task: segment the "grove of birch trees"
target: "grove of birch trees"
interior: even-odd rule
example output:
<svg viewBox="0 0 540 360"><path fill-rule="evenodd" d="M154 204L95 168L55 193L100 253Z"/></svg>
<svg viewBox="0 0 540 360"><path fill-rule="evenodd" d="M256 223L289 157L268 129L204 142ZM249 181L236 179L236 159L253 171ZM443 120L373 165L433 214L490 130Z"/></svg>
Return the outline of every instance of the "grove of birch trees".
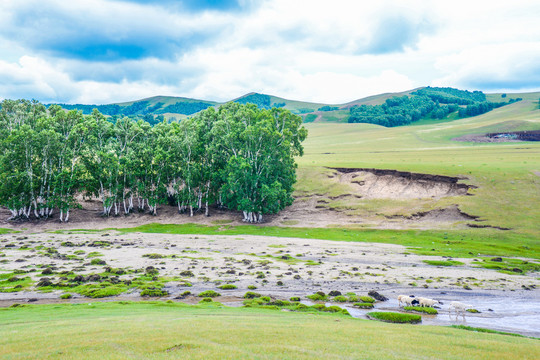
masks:
<svg viewBox="0 0 540 360"><path fill-rule="evenodd" d="M120 118L113 123L95 109L90 116L74 110L66 111L56 104L48 108L36 101L20 100L4 100L0 105L0 205L10 209L12 219L49 218L56 215L63 222L69 221L70 209L79 206L77 199L83 196L97 198L101 202L103 216L127 215L135 211L157 214L159 205L167 203L178 207L178 211L192 216L199 211L209 215L209 208L213 205L241 211L246 222L261 222L263 214L274 214L292 203L293 186L296 180L294 157L303 155L302 143L307 134L300 117L280 108L259 109L253 104L228 103L216 109L211 108L180 122L161 122L153 126L142 120L137 121L127 118Z"/></svg>

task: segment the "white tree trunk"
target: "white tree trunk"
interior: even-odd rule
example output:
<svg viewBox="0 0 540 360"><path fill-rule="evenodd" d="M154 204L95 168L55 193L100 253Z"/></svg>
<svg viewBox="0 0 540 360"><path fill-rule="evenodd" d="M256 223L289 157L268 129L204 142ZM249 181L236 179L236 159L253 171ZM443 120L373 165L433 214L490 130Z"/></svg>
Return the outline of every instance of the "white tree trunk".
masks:
<svg viewBox="0 0 540 360"><path fill-rule="evenodd" d="M69 218L69 215L70 213L68 208L66 211L66 216L64 220L64 222L68 222Z"/></svg>

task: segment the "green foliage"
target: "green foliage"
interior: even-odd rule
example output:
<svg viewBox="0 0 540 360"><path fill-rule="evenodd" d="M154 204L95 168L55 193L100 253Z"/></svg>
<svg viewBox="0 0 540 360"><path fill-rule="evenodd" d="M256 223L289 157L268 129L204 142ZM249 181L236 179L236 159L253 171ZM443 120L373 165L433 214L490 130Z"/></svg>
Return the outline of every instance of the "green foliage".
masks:
<svg viewBox="0 0 540 360"><path fill-rule="evenodd" d="M335 296L332 300L332 301L339 302L344 303L342 302L347 302L348 300L348 298L344 296L340 295L339 296Z"/></svg>
<svg viewBox="0 0 540 360"><path fill-rule="evenodd" d="M221 296L221 294L216 292L217 291L212 290L208 290L203 292L202 292L197 295L199 297L209 297L211 298Z"/></svg>
<svg viewBox="0 0 540 360"><path fill-rule="evenodd" d="M211 103L201 102L177 102L177 103L169 105L155 112L159 114L170 113L175 113L187 115L191 115L206 109L212 105Z"/></svg>
<svg viewBox="0 0 540 360"><path fill-rule="evenodd" d="M15 273L4 273L0 275L0 293L8 293L22 291L29 289L34 282L31 278L27 276L25 277Z"/></svg>
<svg viewBox="0 0 540 360"><path fill-rule="evenodd" d="M423 262L429 265L438 266L453 266L464 265L464 263L459 261L453 260L423 260Z"/></svg>
<svg viewBox="0 0 540 360"><path fill-rule="evenodd" d="M519 275L524 274L530 272L536 272L540 271L540 263L536 262L519 259L507 258L491 258L489 259L484 259L480 262L475 262L477 267L482 267L488 269L496 270L502 273L514 275Z"/></svg>
<svg viewBox="0 0 540 360"><path fill-rule="evenodd" d="M324 301L328 299L328 296L322 292L317 292L317 293L310 295L307 296L307 298L313 301Z"/></svg>
<svg viewBox="0 0 540 360"><path fill-rule="evenodd" d="M106 262L104 260L97 258L95 258L91 260L90 264L93 265L106 265Z"/></svg>
<svg viewBox="0 0 540 360"><path fill-rule="evenodd" d="M395 97L388 99L381 105L365 105L355 106L350 109L349 123L371 123L389 127L405 125L415 122L423 118L430 117L436 119L442 119L450 114L459 110L459 117L474 116L490 111L495 108L505 105L507 103L494 103L486 101L486 95L479 91L472 92L450 88L437 88L427 87L412 93L410 96ZM468 107L459 107L464 105Z"/></svg>
<svg viewBox="0 0 540 360"><path fill-rule="evenodd" d="M143 254L142 257L146 257L150 259L159 259L167 257L166 255L159 254L155 253L152 253L148 254Z"/></svg>
<svg viewBox="0 0 540 360"><path fill-rule="evenodd" d="M140 292L140 296L145 297L160 297L168 295L169 294L165 291L161 289L153 287L149 287Z"/></svg>
<svg viewBox="0 0 540 360"><path fill-rule="evenodd" d="M375 319L387 322L396 323L410 323L412 324L419 323L423 320L420 315L410 314L406 314L391 312L370 312L366 314Z"/></svg>
<svg viewBox="0 0 540 360"><path fill-rule="evenodd" d="M360 296L360 301L364 303L374 303L375 301L375 299L369 296Z"/></svg>
<svg viewBox="0 0 540 360"><path fill-rule="evenodd" d="M319 108L318 107L318 111L332 111L337 110L340 108L337 106L332 106L327 105L323 106Z"/></svg>
<svg viewBox="0 0 540 360"><path fill-rule="evenodd" d="M358 302L359 303L355 303L352 305L361 309L372 309L374 307L373 303L365 302L362 303Z"/></svg>
<svg viewBox="0 0 540 360"><path fill-rule="evenodd" d="M247 292L244 294L244 298L247 299L259 298L263 295L253 292Z"/></svg>
<svg viewBox="0 0 540 360"><path fill-rule="evenodd" d="M47 218L57 210L61 221L69 221L69 210L76 205L75 194L83 192L101 199L104 216L128 215L138 209L156 216L158 205L168 202L177 205L180 212L204 209L208 216L209 206L214 204L245 212L245 220L250 222L261 221L263 214L276 213L291 204L296 165L294 158L303 154L302 142L308 134L301 124L301 118L283 109L262 110L253 105L227 104L216 110L211 108L179 123L158 122L152 127L146 122L125 117L116 118L114 124L95 108L88 117L74 110L65 113L58 105L51 105L47 113L45 107L37 102L3 100L0 115L0 170L0 205L9 208L13 218ZM143 114L149 110L147 101L139 101L121 109L126 114ZM181 102L183 107L202 105L195 102ZM147 121L154 122L151 115ZM189 111L200 111L200 107Z"/></svg>
<svg viewBox="0 0 540 360"><path fill-rule="evenodd" d="M243 301L244 307L270 309L274 310L287 309L291 311L312 312L320 312L337 313L350 316L349 312L345 309L338 306L327 306L323 304L318 304L311 306L309 306L296 302L291 303L290 301L275 299L277 300L273 300L268 297L261 297L259 298L247 299Z"/></svg>
<svg viewBox="0 0 540 360"><path fill-rule="evenodd" d="M126 285L120 284L112 284L109 282L103 282L96 284L86 284L78 286L74 288L70 288L70 291L75 292L87 297L94 298L101 298L119 295L124 292L128 289Z"/></svg>
<svg viewBox="0 0 540 360"><path fill-rule="evenodd" d="M253 104L257 106L258 108L263 109L270 109L271 105L271 100L270 96L264 94L252 93L234 101L235 102L241 104Z"/></svg>
<svg viewBox="0 0 540 360"><path fill-rule="evenodd" d="M237 286L233 284L226 284L219 286L220 289L225 290L230 290L237 289Z"/></svg>
<svg viewBox="0 0 540 360"><path fill-rule="evenodd" d="M70 299L72 298L72 294L68 293L64 294L63 293L60 297L60 299Z"/></svg>
<svg viewBox="0 0 540 360"><path fill-rule="evenodd" d="M438 314L438 311L435 309L431 307L410 306L405 306L404 309L404 310L411 311L420 312L432 315L434 315Z"/></svg>
<svg viewBox="0 0 540 360"><path fill-rule="evenodd" d="M468 105L477 102L486 102L486 95L480 91L475 91L471 92L469 91L446 87L447 88L433 87L429 87L429 86L418 90L412 93L413 95L426 96L435 101L445 104L449 104Z"/></svg>

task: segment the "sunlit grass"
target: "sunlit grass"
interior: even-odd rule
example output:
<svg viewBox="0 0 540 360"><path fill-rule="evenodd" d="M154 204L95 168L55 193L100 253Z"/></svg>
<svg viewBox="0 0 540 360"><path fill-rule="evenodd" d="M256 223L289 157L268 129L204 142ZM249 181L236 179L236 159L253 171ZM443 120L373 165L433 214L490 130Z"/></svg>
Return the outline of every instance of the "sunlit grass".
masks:
<svg viewBox="0 0 540 360"><path fill-rule="evenodd" d="M0 309L0 357L14 359L40 358L91 359L117 359L134 358L157 359L181 358L200 359L308 359L319 358L329 359L352 358L379 359L426 358L449 359L534 359L540 357L539 340L486 333L479 333L444 327L402 325L355 319L341 314L286 312L253 308L225 308L215 302L192 306L172 303L150 302L146 303L104 303L34 306Z"/></svg>

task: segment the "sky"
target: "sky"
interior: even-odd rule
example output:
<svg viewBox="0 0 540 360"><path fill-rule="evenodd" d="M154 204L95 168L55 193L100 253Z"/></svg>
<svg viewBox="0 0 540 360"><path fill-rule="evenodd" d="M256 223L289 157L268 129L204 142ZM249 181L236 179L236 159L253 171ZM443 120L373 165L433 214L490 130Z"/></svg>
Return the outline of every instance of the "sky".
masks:
<svg viewBox="0 0 540 360"><path fill-rule="evenodd" d="M432 1L402 0L325 0L180 0L1 0L0 5L0 99L36 99L42 102L101 104L135 100L158 95L187 97L218 101L231 100L252 91L290 99L337 104L381 93L403 91L422 86L447 86L487 92L513 92L540 91L540 1L534 0L458 0Z"/></svg>

